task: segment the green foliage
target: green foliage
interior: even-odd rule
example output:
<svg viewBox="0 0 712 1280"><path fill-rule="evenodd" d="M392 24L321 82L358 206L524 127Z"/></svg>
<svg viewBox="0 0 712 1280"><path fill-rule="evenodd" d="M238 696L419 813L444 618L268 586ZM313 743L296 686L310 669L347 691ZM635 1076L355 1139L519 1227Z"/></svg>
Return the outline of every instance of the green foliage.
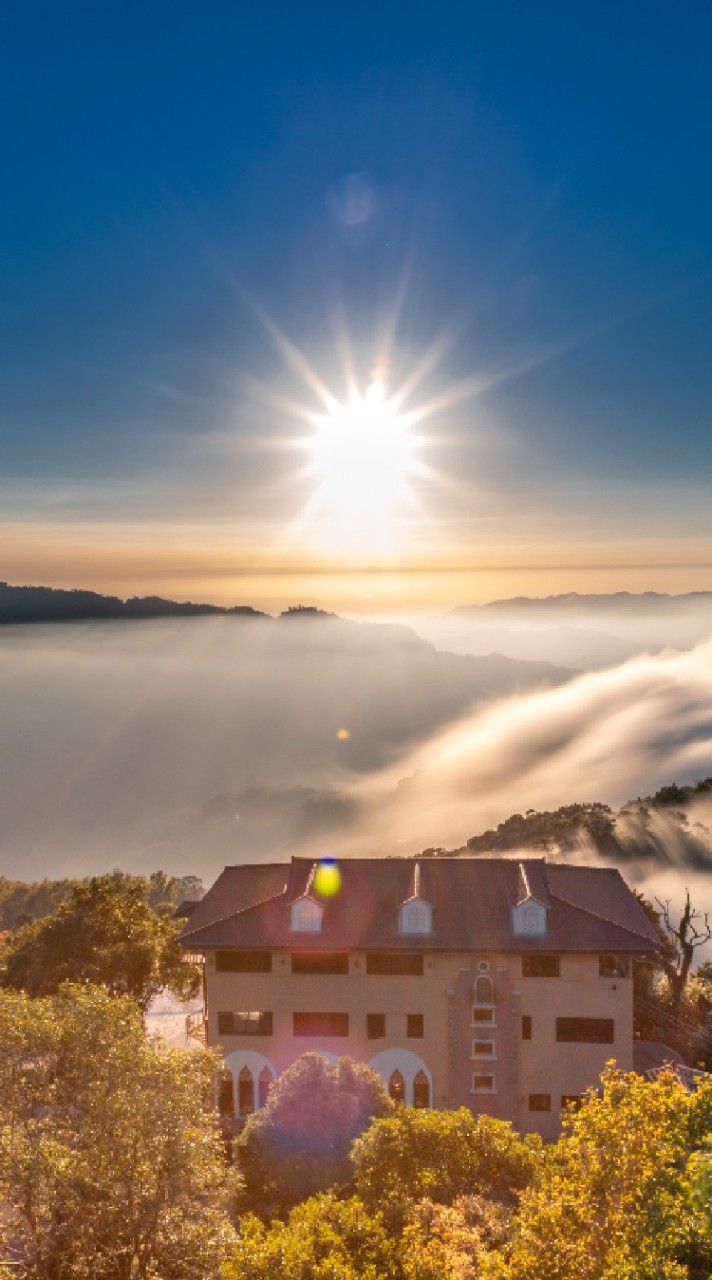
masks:
<svg viewBox="0 0 712 1280"><path fill-rule="evenodd" d="M463 1196L456 1199L451 1206L437 1205L428 1200L421 1200L409 1213L400 1242L400 1257L404 1280L477 1280L492 1257L495 1250L500 1250L510 1236L512 1212L502 1205L491 1202L480 1196Z"/></svg>
<svg viewBox="0 0 712 1280"><path fill-rule="evenodd" d="M111 997L99 988L66 986L54 997L30 1000L24 993L0 992L0 1200L11 1214L16 1251L31 1260L34 1280L159 1280L209 1280L217 1276L232 1239L225 1208L228 1186L213 1104L214 1057L206 1051L167 1051L146 1037L138 1009L132 999Z"/></svg>
<svg viewBox="0 0 712 1280"><path fill-rule="evenodd" d="M456 1111L435 1111L401 1107L390 1117L376 1121L354 1145L352 1152L356 1190L368 1207L382 1210L390 1224L400 1229L413 1202L426 1198L438 1204L452 1204L458 1196L478 1194L503 1203L513 1203L520 1192L535 1179L541 1162L542 1143L537 1136L520 1137L508 1123L486 1116L475 1117L464 1107Z"/></svg>
<svg viewBox="0 0 712 1280"><path fill-rule="evenodd" d="M35 882L12 881L0 875L0 930L13 929L28 921L55 914L62 902L66 900L74 888L88 881L74 879L46 880ZM196 876L173 877L159 870L151 874L149 881L149 901L154 910L171 911L184 899L198 899L204 895L202 881Z"/></svg>
<svg viewBox="0 0 712 1280"><path fill-rule="evenodd" d="M369 1213L358 1198L339 1200L331 1194L323 1194L304 1202L292 1210L286 1222L277 1220L267 1227L256 1216L248 1215L242 1220L239 1240L231 1261L224 1270L225 1280L401 1280L397 1244L387 1233L379 1214Z"/></svg>
<svg viewBox="0 0 712 1280"><path fill-rule="evenodd" d="M165 913L154 911L149 902L151 883L143 878L117 872L74 884L54 915L21 926L4 951L3 985L40 997L57 991L64 981L102 983L115 995L130 995L145 1010L153 996L165 986L186 998L198 989L198 970L186 964L176 940L181 925Z"/></svg>
<svg viewBox="0 0 712 1280"><path fill-rule="evenodd" d="M615 832L616 820L609 806L600 802L565 805L555 811L528 811L526 815L513 814L495 828L467 840L467 849L473 852L497 853L523 848L529 848L542 851L554 846L564 851L576 847L585 837L602 853L612 855L620 854L621 850Z"/></svg>
<svg viewBox="0 0 712 1280"><path fill-rule="evenodd" d="M335 1065L315 1053L304 1055L282 1074L270 1092L266 1106L249 1118L236 1144L236 1153L244 1178L247 1203L265 1213L283 1212L307 1196L351 1181L349 1150L354 1139L364 1131L372 1118L388 1115L394 1107L376 1072L348 1058L342 1058Z"/></svg>
<svg viewBox="0 0 712 1280"><path fill-rule="evenodd" d="M602 1096L590 1093L582 1110L566 1119L564 1135L550 1153L541 1183L523 1197L517 1233L507 1262L498 1273L510 1280L643 1280L682 1280L689 1272L682 1261L693 1231L685 1170L688 1153L690 1096L674 1076L668 1073L652 1084L637 1075L606 1071Z"/></svg>

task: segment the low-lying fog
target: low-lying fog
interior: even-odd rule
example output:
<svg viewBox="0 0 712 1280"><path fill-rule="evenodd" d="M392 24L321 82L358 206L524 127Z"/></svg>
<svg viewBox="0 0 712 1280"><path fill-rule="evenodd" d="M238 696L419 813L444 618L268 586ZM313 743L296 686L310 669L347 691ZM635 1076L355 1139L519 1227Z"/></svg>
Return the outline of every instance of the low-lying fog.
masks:
<svg viewBox="0 0 712 1280"><path fill-rule="evenodd" d="M0 873L24 879L94 872L117 864L128 869L198 873L208 882L226 861L288 857L292 853L412 853L431 845L454 847L513 812L599 799L615 806L673 781L685 783L712 773L712 639L682 648L684 627L696 642L705 618L654 622L645 654L581 675L561 667L561 647L548 648L540 614L537 646L523 644L517 661L440 652L407 627L316 618L250 619L217 618L143 622L9 626L0 629ZM674 881L680 864L690 885L702 877L700 851L710 849L707 833L699 826L692 847L676 828L660 838ZM674 631L675 649L660 649ZM566 626L576 631L579 620L567 615ZM703 809L690 820L707 823Z"/></svg>

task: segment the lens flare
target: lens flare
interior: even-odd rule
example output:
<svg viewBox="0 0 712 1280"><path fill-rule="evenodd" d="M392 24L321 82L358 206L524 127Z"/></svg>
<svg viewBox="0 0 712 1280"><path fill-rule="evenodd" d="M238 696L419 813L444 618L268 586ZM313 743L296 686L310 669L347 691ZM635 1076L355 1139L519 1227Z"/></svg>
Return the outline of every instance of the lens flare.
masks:
<svg viewBox="0 0 712 1280"><path fill-rule="evenodd" d="M318 865L314 877L313 887L317 895L321 897L332 897L338 894L340 889L341 879L340 871L336 860L332 858L323 858Z"/></svg>

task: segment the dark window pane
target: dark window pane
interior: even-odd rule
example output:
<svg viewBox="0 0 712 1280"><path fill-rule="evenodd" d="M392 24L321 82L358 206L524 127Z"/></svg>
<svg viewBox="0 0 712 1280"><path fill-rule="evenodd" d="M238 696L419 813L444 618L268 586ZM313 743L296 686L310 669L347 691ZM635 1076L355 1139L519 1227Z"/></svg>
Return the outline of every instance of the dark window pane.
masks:
<svg viewBox="0 0 712 1280"><path fill-rule="evenodd" d="M241 1115L251 1114L254 1110L254 1082L252 1074L248 1067L244 1067L240 1072L238 1078L238 1114Z"/></svg>
<svg viewBox="0 0 712 1280"><path fill-rule="evenodd" d="M629 972L629 964L628 957L624 956L610 955L599 956L599 972L600 976L611 977L627 977Z"/></svg>
<svg viewBox="0 0 712 1280"><path fill-rule="evenodd" d="M423 954L378 952L380 953L367 953L366 962L367 974L374 975L403 975L420 976L423 972Z"/></svg>
<svg viewBox="0 0 712 1280"><path fill-rule="evenodd" d="M302 974L349 974L349 953L309 952L292 953L292 972Z"/></svg>
<svg viewBox="0 0 712 1280"><path fill-rule="evenodd" d="M473 1008L474 1021L476 1022L490 1025L494 1025L494 1010L489 1008Z"/></svg>
<svg viewBox="0 0 712 1280"><path fill-rule="evenodd" d="M272 1035L272 1012L218 1012L218 1033L222 1035Z"/></svg>
<svg viewBox="0 0 712 1280"><path fill-rule="evenodd" d="M405 1091L404 1084L404 1079L400 1071L396 1069L392 1074L389 1080L389 1093L391 1097L395 1102L400 1103L404 1102L404 1095Z"/></svg>
<svg viewBox="0 0 712 1280"><path fill-rule="evenodd" d="M233 1079L230 1072L219 1080L218 1102L220 1114L225 1115L234 1115L234 1092Z"/></svg>
<svg viewBox="0 0 712 1280"><path fill-rule="evenodd" d="M561 1017L556 1019L556 1038L558 1042L568 1042L612 1044L614 1040L614 1019L602 1018Z"/></svg>
<svg viewBox="0 0 712 1280"><path fill-rule="evenodd" d="M266 1066L260 1074L258 1083L259 1093L259 1106L262 1107L266 1104L273 1081L271 1073Z"/></svg>
<svg viewBox="0 0 712 1280"><path fill-rule="evenodd" d="M424 1016L421 1014L409 1014L407 1017L407 1038L423 1038L424 1032Z"/></svg>
<svg viewBox="0 0 712 1280"><path fill-rule="evenodd" d="M522 1040L532 1040L532 1019L530 1015L523 1015L521 1021L521 1028Z"/></svg>
<svg viewBox="0 0 712 1280"><path fill-rule="evenodd" d="M536 954L527 954L522 957L522 971L523 977L558 977L560 972L559 957L554 955Z"/></svg>
<svg viewBox="0 0 712 1280"><path fill-rule="evenodd" d="M542 1093L534 1093L529 1095L529 1112L551 1112L551 1095Z"/></svg>
<svg viewBox="0 0 712 1280"><path fill-rule="evenodd" d="M272 972L272 952L267 950L230 950L216 952L216 971L221 972Z"/></svg>
<svg viewBox="0 0 712 1280"><path fill-rule="evenodd" d="M386 1031L385 1018L385 1014L367 1014L367 1035L369 1039L376 1039L385 1037Z"/></svg>
<svg viewBox="0 0 712 1280"><path fill-rule="evenodd" d="M343 1013L303 1012L293 1014L293 1035L298 1036L337 1037L348 1037L348 1013Z"/></svg>
<svg viewBox="0 0 712 1280"><path fill-rule="evenodd" d="M480 975L476 978L475 985L475 1003L478 1004L490 1005L494 1003L493 981L489 975Z"/></svg>
<svg viewBox="0 0 712 1280"><path fill-rule="evenodd" d="M428 1108L430 1104L429 1084L426 1075L421 1069L415 1076L413 1082L413 1106L417 1108Z"/></svg>
<svg viewBox="0 0 712 1280"><path fill-rule="evenodd" d="M475 1074L473 1078L473 1087L477 1090L493 1090L494 1086L494 1076L492 1075Z"/></svg>
<svg viewBox="0 0 712 1280"><path fill-rule="evenodd" d="M561 1095L561 1107L562 1111L568 1108L576 1110L581 1106L582 1099L580 1095Z"/></svg>

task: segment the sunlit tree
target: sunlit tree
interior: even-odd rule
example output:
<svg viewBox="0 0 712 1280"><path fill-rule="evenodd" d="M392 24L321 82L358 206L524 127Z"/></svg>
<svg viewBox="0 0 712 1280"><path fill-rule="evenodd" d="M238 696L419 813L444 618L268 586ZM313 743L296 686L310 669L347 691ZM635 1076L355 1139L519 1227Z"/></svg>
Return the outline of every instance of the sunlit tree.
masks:
<svg viewBox="0 0 712 1280"><path fill-rule="evenodd" d="M24 1258L36 1280L158 1280L212 1280L233 1241L227 1213L228 1177L213 1106L214 1059L208 1051L167 1051L146 1037L136 1003L88 985L81 988L66 986L53 998L31 999L23 993L0 992L0 1200L9 1223L6 1257Z"/></svg>

